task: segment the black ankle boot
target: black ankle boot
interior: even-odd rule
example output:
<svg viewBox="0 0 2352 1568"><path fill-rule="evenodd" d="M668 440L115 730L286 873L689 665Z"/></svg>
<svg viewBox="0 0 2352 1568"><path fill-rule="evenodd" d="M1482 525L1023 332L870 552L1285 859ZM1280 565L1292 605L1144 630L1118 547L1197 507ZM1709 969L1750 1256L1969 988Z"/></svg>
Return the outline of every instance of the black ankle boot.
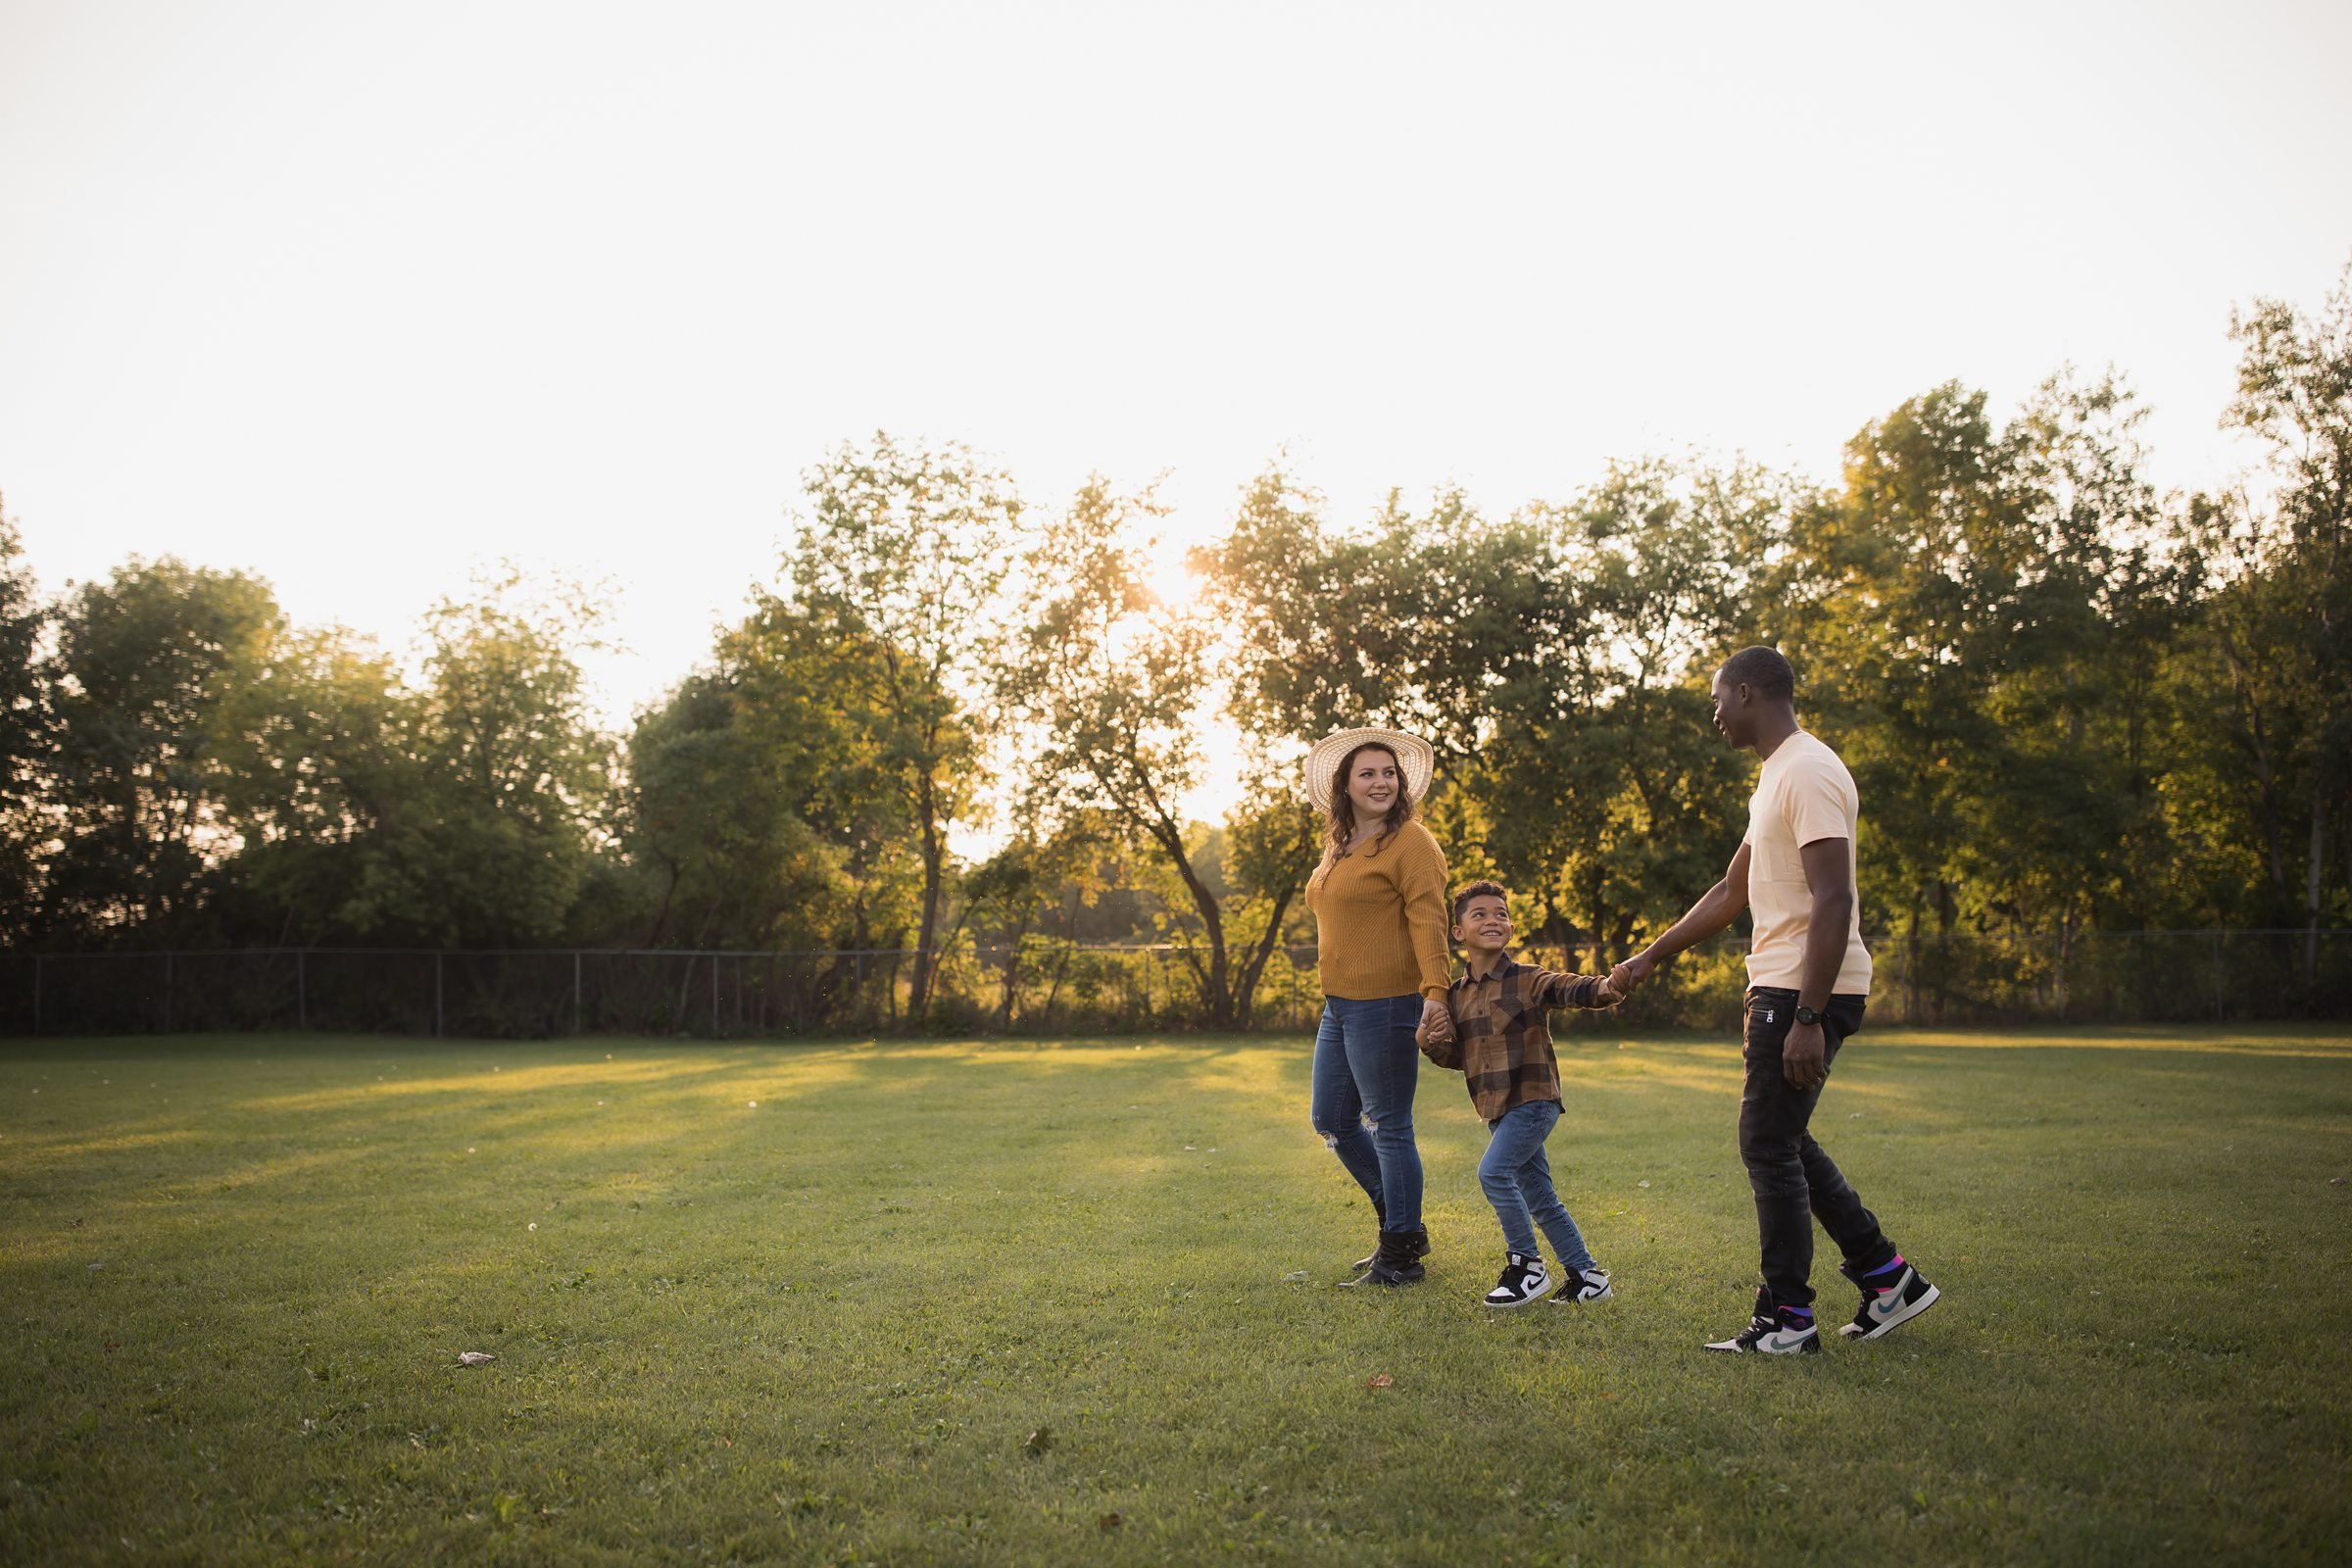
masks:
<svg viewBox="0 0 2352 1568"><path fill-rule="evenodd" d="M1356 1285L1398 1286L1419 1282L1426 1273L1418 1259L1429 1251L1425 1231L1384 1231L1380 1234L1380 1245L1360 1278L1349 1283Z"/></svg>
<svg viewBox="0 0 2352 1568"><path fill-rule="evenodd" d="M1398 1233L1410 1238L1411 1259L1416 1260L1430 1256L1431 1249L1425 1228L1417 1228L1411 1231ZM1378 1250L1373 1253L1357 1259L1352 1266L1354 1274L1363 1275L1378 1259ZM1375 1204L1382 1234L1387 1234L1385 1205Z"/></svg>
<svg viewBox="0 0 2352 1568"><path fill-rule="evenodd" d="M1376 1243L1376 1251L1356 1260L1351 1266L1353 1273L1359 1276L1371 1267L1378 1255ZM1386 1212L1385 1205L1376 1201L1375 1205L1378 1232L1386 1233Z"/></svg>

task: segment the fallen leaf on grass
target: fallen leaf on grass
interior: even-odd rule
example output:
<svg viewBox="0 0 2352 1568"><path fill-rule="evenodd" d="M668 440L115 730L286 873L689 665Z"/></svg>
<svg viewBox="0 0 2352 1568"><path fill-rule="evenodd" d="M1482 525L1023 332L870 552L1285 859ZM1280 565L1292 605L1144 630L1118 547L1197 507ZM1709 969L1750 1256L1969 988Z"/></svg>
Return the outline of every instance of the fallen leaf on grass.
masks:
<svg viewBox="0 0 2352 1568"><path fill-rule="evenodd" d="M1598 1394L1599 1398L1605 1400L1614 1400L1618 1397L1614 1392L1608 1391L1603 1391Z"/></svg>
<svg viewBox="0 0 2352 1568"><path fill-rule="evenodd" d="M1030 1434L1023 1444L1024 1450L1033 1456L1041 1455L1050 1449L1054 1442L1050 1427L1042 1426Z"/></svg>
<svg viewBox="0 0 2352 1568"><path fill-rule="evenodd" d="M492 1362L497 1358L492 1353L475 1350L468 1350L459 1353L458 1360L459 1365L469 1367L484 1365Z"/></svg>
<svg viewBox="0 0 2352 1568"><path fill-rule="evenodd" d="M1366 1381L1366 1387L1370 1390L1381 1390L1393 1387L1395 1380L1391 1374L1384 1372L1374 1375Z"/></svg>
<svg viewBox="0 0 2352 1568"><path fill-rule="evenodd" d="M1102 1515L1098 1521L1099 1529L1105 1534L1117 1531L1122 1523L1121 1515L1115 1511Z"/></svg>

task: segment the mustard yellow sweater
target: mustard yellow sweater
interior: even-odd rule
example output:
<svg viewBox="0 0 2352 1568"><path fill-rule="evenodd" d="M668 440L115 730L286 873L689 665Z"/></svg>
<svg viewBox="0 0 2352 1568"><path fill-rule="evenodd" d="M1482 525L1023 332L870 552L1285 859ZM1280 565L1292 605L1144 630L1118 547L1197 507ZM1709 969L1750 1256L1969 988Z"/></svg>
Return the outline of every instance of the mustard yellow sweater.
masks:
<svg viewBox="0 0 2352 1568"><path fill-rule="evenodd" d="M1307 899L1317 920L1320 978L1324 995L1347 1000L1370 1000L1410 995L1445 998L1450 985L1446 860L1435 839L1419 821L1410 821L1375 853L1369 844L1316 871L1308 884Z"/></svg>

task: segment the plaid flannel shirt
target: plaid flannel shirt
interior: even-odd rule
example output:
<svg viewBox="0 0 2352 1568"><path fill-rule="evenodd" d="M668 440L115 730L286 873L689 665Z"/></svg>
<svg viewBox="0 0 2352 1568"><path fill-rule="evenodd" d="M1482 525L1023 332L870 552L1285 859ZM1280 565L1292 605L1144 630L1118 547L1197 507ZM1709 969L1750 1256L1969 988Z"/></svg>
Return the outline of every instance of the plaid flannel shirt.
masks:
<svg viewBox="0 0 2352 1568"><path fill-rule="evenodd" d="M1448 1005L1456 1028L1453 1042L1422 1041L1423 1051L1437 1066L1462 1069L1474 1108L1490 1124L1518 1104L1561 1099L1560 1077L1546 1018L1551 1007L1595 1007L1592 998L1602 987L1602 980L1525 965L1505 956L1488 975L1466 973L1451 984Z"/></svg>

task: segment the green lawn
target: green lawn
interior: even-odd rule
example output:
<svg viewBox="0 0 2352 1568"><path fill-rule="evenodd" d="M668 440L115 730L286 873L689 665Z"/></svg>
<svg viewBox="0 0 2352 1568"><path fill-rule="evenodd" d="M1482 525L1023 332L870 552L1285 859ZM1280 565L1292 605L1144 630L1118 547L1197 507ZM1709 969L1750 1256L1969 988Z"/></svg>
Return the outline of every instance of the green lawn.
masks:
<svg viewBox="0 0 2352 1568"><path fill-rule="evenodd" d="M1565 1063L1571 1111L1551 1145L1562 1192L1620 1289L1612 1306L1486 1311L1500 1240L1474 1183L1482 1136L1455 1076L1424 1071L1419 1108L1436 1251L1424 1286L1383 1294L1330 1288L1369 1240L1368 1210L1305 1124L1304 1040L753 1046L467 1043L281 1036L0 1043L0 1561L725 1561L1313 1560L1568 1563L2342 1560L2352 1518L2352 1032L2341 1026L2237 1032L1865 1033L1845 1054L1815 1127L1945 1302L1886 1341L1792 1363L1701 1354L1744 1317L1753 1275L1753 1214L1732 1144L1739 1063L1730 1041L1578 1039ZM1853 1301L1825 1257L1823 1310L1840 1321Z"/></svg>

